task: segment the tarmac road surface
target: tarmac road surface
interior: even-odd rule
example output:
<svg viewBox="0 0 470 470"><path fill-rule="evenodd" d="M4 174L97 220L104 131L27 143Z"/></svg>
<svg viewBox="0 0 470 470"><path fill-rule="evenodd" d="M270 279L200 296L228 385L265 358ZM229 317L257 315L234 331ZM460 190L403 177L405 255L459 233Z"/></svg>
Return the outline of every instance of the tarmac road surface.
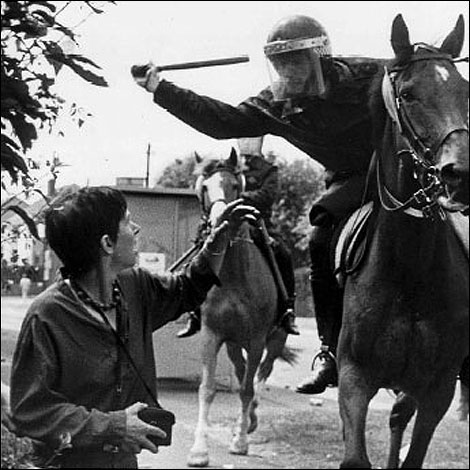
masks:
<svg viewBox="0 0 470 470"><path fill-rule="evenodd" d="M297 322L301 332L300 336L289 335L287 344L298 351L298 361L294 368L282 362L276 362L273 372L261 394L261 406L274 414L277 409L290 409L305 410L313 406L330 406L337 401L337 388L332 388L319 395L301 395L294 392L295 386L308 375L312 358L319 346L314 318L298 318ZM186 459L193 442L193 434L197 422L198 408L197 384L180 380L170 380L160 379L159 384L159 400L164 407L174 412L177 420L173 430L172 446L168 447L161 447L157 455L146 451L139 455L140 468L187 469ZM208 468L226 469L245 468L259 469L270 468L287 468L276 463L276 454L268 455L262 444L250 446L249 456L229 455L228 448L232 432L227 428L214 426L209 432L209 442L210 464ZM19 331L23 317L31 300L26 300L16 297L1 297L1 310L2 330ZM217 395L211 409L211 416L225 415L229 412L234 416L239 412L239 394L220 390ZM388 391L382 389L372 401L370 407L390 410L394 399ZM10 357L2 365L2 378L7 378ZM454 401L448 413L454 413L457 405L458 393ZM5 353L2 345L2 358Z"/></svg>

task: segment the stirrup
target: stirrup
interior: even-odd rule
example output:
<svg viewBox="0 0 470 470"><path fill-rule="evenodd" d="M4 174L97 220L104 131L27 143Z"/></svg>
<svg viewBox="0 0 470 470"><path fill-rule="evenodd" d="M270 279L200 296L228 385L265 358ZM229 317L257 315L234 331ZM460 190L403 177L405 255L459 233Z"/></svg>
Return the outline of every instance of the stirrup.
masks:
<svg viewBox="0 0 470 470"><path fill-rule="evenodd" d="M293 309L292 308L288 308L282 316L279 322L279 327L285 330L288 334L299 335L300 335L300 332L295 322L296 317Z"/></svg>
<svg viewBox="0 0 470 470"><path fill-rule="evenodd" d="M185 327L176 334L177 338L184 338L192 336L200 331L201 327L201 321L194 313L190 313L189 318Z"/></svg>
<svg viewBox="0 0 470 470"><path fill-rule="evenodd" d="M311 368L312 372L313 371L316 359L320 356L325 354L329 356L329 358L333 360L335 364L336 369L337 367L337 361L335 356L330 350L329 346L325 345L321 345L319 352L315 355L312 361Z"/></svg>

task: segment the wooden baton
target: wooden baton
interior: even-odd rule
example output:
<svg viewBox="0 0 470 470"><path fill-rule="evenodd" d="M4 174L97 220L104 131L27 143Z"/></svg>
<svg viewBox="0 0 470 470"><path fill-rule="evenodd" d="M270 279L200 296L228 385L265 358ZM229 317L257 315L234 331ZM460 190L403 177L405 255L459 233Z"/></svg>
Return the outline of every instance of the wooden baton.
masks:
<svg viewBox="0 0 470 470"><path fill-rule="evenodd" d="M249 55L242 55L233 57L200 61L178 63L174 64L169 64L156 67L158 71L180 70L184 70L198 68L244 63L249 61ZM131 74L137 78L144 77L150 65L135 65L131 67Z"/></svg>

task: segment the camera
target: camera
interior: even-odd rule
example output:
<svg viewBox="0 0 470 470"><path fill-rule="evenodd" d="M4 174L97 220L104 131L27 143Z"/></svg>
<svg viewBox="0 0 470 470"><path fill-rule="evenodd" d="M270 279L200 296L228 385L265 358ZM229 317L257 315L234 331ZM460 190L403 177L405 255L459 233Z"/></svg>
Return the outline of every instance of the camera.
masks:
<svg viewBox="0 0 470 470"><path fill-rule="evenodd" d="M151 425L156 426L163 430L166 434L166 438L164 439L152 435L148 435L147 438L153 442L157 446L170 446L172 437L172 427L175 422L175 415L170 411L154 407L149 407L138 412L138 417L142 420Z"/></svg>

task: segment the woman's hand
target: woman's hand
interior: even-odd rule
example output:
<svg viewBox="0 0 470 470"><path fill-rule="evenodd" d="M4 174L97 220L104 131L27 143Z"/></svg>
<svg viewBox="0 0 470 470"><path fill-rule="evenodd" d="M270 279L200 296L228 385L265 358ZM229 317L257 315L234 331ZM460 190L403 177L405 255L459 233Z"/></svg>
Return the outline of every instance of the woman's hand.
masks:
<svg viewBox="0 0 470 470"><path fill-rule="evenodd" d="M126 409L126 434L121 443L121 450L136 454L140 453L142 449L146 449L154 453L158 453L158 447L146 437L149 435L164 438L166 437L166 433L159 428L146 423L138 417L138 412L148 407L148 405L143 403L137 402Z"/></svg>
<svg viewBox="0 0 470 470"><path fill-rule="evenodd" d="M243 222L251 222L253 223L257 221L260 215L259 211L252 206L245 204L243 199L238 199L228 204L218 218L214 225L213 234L215 238L219 234L227 231L229 238L233 238L239 230L240 226Z"/></svg>

